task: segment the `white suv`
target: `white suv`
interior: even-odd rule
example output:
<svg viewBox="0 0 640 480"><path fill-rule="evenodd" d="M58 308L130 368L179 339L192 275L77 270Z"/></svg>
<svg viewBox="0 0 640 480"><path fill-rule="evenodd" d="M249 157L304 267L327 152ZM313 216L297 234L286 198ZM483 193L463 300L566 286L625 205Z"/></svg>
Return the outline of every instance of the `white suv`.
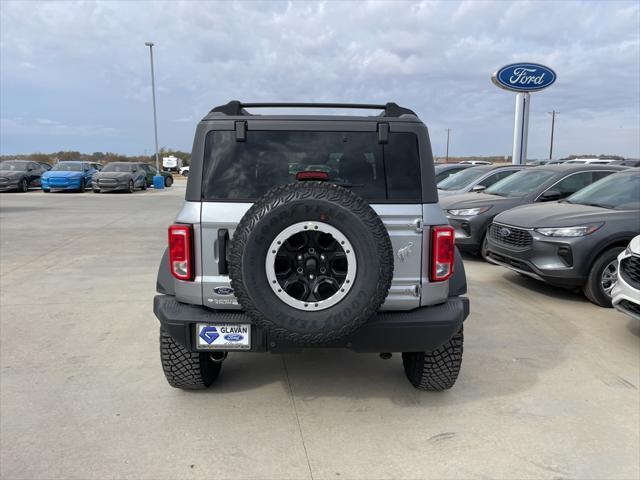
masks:
<svg viewBox="0 0 640 480"><path fill-rule="evenodd" d="M640 320L640 235L633 238L629 245L618 257L618 281L612 291L612 305L618 310L636 319Z"/></svg>

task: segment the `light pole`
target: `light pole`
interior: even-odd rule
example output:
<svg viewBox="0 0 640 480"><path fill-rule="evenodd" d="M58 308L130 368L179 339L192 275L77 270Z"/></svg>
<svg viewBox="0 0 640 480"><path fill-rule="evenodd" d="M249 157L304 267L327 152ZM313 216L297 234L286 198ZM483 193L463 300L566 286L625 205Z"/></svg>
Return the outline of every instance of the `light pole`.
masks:
<svg viewBox="0 0 640 480"><path fill-rule="evenodd" d="M446 158L445 163L448 163L449 153L450 132L450 127L446 129L447 133L446 152Z"/></svg>
<svg viewBox="0 0 640 480"><path fill-rule="evenodd" d="M158 148L157 119L155 92L154 66L153 57L153 50L154 42L145 42L145 46L149 46L150 52L151 78L152 84L152 94L153 108L154 124L155 146L155 159L157 172L153 179L154 188L160 189L164 188L164 179L160 173L160 168Z"/></svg>
<svg viewBox="0 0 640 480"><path fill-rule="evenodd" d="M552 115L551 134L550 139L550 143L549 160L552 160L553 148L554 137L555 117L557 113L560 113L554 110L551 112L547 112Z"/></svg>

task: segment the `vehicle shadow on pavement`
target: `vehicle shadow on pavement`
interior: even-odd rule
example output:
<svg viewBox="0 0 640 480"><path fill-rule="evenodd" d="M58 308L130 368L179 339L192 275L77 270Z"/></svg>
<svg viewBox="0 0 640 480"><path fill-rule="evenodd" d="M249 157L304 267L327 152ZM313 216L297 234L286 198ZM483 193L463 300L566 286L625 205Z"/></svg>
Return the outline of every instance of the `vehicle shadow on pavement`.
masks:
<svg viewBox="0 0 640 480"><path fill-rule="evenodd" d="M543 295L552 297L559 300L590 304L588 300L579 289L567 289L550 285L538 280L521 275L515 272L505 271L505 278L520 286L525 287ZM594 308L603 308L601 307L596 307L594 304Z"/></svg>
<svg viewBox="0 0 640 480"><path fill-rule="evenodd" d="M639 321L635 319L631 319L627 324L627 327L628 331L635 335L635 336L640 337L640 321Z"/></svg>
<svg viewBox="0 0 640 480"><path fill-rule="evenodd" d="M391 360L381 360L377 354L361 354L344 350L316 349L294 354L230 354L224 365L220 376L214 385L202 393L212 395L225 395L267 388L279 383L279 390L292 397L303 405L311 405L324 400L339 398L360 401L386 400L395 407L408 408L431 406L435 407L477 402L481 398L488 399L510 395L529 389L538 382L542 371L553 368L564 360L563 350L521 354L518 358L502 349L489 350L481 346L484 340L469 335L461 373L455 386L450 390L442 392L427 392L417 390L411 386L404 375L401 354L394 354ZM355 408L368 409L367 405Z"/></svg>

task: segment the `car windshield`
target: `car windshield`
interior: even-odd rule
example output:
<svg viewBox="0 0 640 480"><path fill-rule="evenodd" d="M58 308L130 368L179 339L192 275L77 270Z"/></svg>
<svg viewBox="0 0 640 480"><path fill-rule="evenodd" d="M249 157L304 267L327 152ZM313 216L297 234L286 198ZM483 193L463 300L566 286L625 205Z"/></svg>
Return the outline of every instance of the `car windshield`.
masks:
<svg viewBox="0 0 640 480"><path fill-rule="evenodd" d="M2 161L0 164L0 170L9 171L27 171L27 162L19 161Z"/></svg>
<svg viewBox="0 0 640 480"><path fill-rule="evenodd" d="M481 177L488 172L491 168L477 167L473 167L464 170L449 177L437 184L437 188L443 190L459 190L469 185L473 182Z"/></svg>
<svg viewBox="0 0 640 480"><path fill-rule="evenodd" d="M443 165L435 165L435 180L436 184L449 177L465 169L464 167L450 167Z"/></svg>
<svg viewBox="0 0 640 480"><path fill-rule="evenodd" d="M78 162L60 162L53 166L52 170L55 171L82 171L82 164Z"/></svg>
<svg viewBox="0 0 640 480"><path fill-rule="evenodd" d="M608 176L580 190L566 200L568 203L586 205L619 210L640 210L640 172L634 172L630 174L625 172Z"/></svg>
<svg viewBox="0 0 640 480"><path fill-rule="evenodd" d="M512 175L498 182L486 189L483 193L491 194L506 197L523 197L535 191L541 185L556 175L553 171L545 170L523 170Z"/></svg>
<svg viewBox="0 0 640 480"><path fill-rule="evenodd" d="M133 164L129 163L109 163L100 171L103 172L131 172L132 170Z"/></svg>

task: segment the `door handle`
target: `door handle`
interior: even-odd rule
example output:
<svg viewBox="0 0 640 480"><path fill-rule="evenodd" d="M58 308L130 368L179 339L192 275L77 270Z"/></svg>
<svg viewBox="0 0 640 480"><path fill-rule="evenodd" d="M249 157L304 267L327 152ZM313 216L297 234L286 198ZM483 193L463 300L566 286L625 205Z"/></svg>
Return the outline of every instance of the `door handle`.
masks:
<svg viewBox="0 0 640 480"><path fill-rule="evenodd" d="M229 238L229 234L227 229L219 229L218 232L218 271L220 275L224 275L228 274L228 268L226 254L227 249L227 245Z"/></svg>

